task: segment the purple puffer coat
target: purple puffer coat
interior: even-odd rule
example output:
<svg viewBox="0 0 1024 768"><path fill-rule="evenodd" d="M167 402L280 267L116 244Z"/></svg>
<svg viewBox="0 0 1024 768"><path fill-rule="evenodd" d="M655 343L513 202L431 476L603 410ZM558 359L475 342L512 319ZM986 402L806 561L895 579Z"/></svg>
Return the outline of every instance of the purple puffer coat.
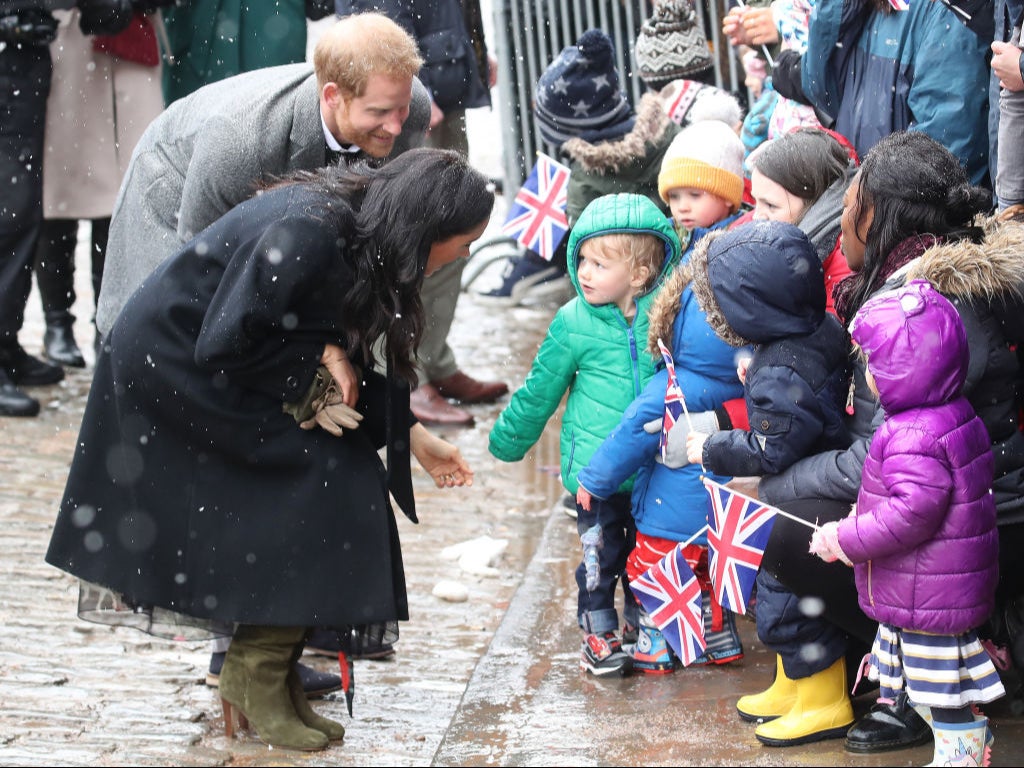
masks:
<svg viewBox="0 0 1024 768"><path fill-rule="evenodd" d="M991 614L998 574L998 542L995 505L991 492L994 464L988 432L961 393L969 358L965 331L954 307L926 281L916 279L900 289L867 301L851 324L851 337L868 354L868 368L875 379L886 420L875 433L865 462L855 515L839 522L839 545L854 565L860 605L869 617L904 629L954 635L980 626Z"/></svg>

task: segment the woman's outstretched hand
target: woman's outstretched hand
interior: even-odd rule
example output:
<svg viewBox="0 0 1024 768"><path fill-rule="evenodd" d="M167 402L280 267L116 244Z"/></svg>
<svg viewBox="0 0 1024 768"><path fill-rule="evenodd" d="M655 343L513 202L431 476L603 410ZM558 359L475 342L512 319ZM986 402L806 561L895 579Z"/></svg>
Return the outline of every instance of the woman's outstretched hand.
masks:
<svg viewBox="0 0 1024 768"><path fill-rule="evenodd" d="M337 389L341 395L343 404L353 409L357 404L359 397L359 377L354 367L348 359L344 350L339 346L327 343L320 361L328 370L333 378Z"/></svg>
<svg viewBox="0 0 1024 768"><path fill-rule="evenodd" d="M438 488L472 485L474 473L456 446L432 434L422 424L418 423L410 429L410 448L419 463L430 475Z"/></svg>

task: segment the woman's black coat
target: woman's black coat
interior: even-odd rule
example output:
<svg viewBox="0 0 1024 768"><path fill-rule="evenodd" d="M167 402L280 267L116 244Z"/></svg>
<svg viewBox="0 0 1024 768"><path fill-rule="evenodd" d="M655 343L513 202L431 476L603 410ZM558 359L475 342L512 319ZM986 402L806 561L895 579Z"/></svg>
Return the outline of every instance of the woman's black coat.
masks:
<svg viewBox="0 0 1024 768"><path fill-rule="evenodd" d="M354 277L344 246L353 221L348 207L305 184L269 190L227 213L153 273L125 306L100 355L66 489L46 560L71 574L123 594L131 604L158 606L193 617L265 625L301 626L358 624L407 618L407 601L397 531L386 489L386 472L377 451L384 443L384 376L365 374L359 404L366 417L360 427L336 438L322 429L302 430L281 405L299 399L310 386L326 342L343 342L341 308Z"/></svg>

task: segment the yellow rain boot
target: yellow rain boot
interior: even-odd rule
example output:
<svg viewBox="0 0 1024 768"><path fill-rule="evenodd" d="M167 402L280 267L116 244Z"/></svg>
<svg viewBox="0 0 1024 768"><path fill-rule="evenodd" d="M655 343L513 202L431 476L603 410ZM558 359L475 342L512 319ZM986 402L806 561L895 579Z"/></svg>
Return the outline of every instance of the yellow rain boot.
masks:
<svg viewBox="0 0 1024 768"><path fill-rule="evenodd" d="M760 742L769 746L791 746L833 738L843 738L855 719L847 689L845 657L841 657L828 668L809 677L795 680L796 692L796 702L787 713L773 720L761 724L755 730L755 735Z"/></svg>
<svg viewBox="0 0 1024 768"><path fill-rule="evenodd" d="M796 702L797 698L797 689L796 682L787 677L784 670L781 656L776 655L776 673L773 683L766 690L756 694L746 695L739 699L736 706L739 716L744 720L750 722L766 722L777 718L789 712Z"/></svg>

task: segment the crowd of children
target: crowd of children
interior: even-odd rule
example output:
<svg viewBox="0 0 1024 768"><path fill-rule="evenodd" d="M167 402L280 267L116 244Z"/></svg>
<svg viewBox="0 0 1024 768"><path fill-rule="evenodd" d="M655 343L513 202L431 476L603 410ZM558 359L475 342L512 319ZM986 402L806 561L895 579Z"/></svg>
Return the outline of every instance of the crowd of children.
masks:
<svg viewBox="0 0 1024 768"><path fill-rule="evenodd" d="M692 47L692 10L684 0L661 0L636 42L638 68L650 87L638 114L608 109L619 121L582 137L569 112L583 102L565 98L571 67L589 66L596 58L569 47L542 78L536 110L543 135L574 159L569 183L580 190L565 253L567 273L577 295L558 311L525 382L495 423L490 451L502 461L522 460L568 392L562 426L562 481L575 498L578 534L600 560L595 572L582 559L576 570L582 669L594 675L673 672L685 665L628 585L678 549L701 584L706 650L688 665L729 664L745 655L732 613L717 602L709 575L707 479L729 484L791 513L777 526L757 580L754 615L759 639L777 654L776 676L765 691L740 698L736 708L766 746L788 746L844 736L851 751L872 752L911 746L934 736L937 764L983 764L993 739L979 707L1005 694L991 654L1009 643L1004 612L1024 587L1010 556L1024 540L1024 432L1021 428L1021 318L1024 314L1024 226L1007 215L978 224L995 205L989 190L974 185L953 152L923 133L896 131L878 141L862 159L843 135L819 126L814 111L784 101L791 125L754 150L743 145L740 120L725 110L694 118L695 103L718 104L707 83L688 80L711 60ZM861 657L879 688L878 705L855 725L849 686ZM663 435L661 426L668 384L677 385L688 411ZM623 155L621 141L642 123L650 130ZM676 58L658 53L656 35L672 38ZM803 52L800 24L793 22L788 48ZM800 597L818 595L824 608L810 616ZM591 29L579 44L610 44L605 35ZM622 623L615 603L622 584Z"/></svg>

